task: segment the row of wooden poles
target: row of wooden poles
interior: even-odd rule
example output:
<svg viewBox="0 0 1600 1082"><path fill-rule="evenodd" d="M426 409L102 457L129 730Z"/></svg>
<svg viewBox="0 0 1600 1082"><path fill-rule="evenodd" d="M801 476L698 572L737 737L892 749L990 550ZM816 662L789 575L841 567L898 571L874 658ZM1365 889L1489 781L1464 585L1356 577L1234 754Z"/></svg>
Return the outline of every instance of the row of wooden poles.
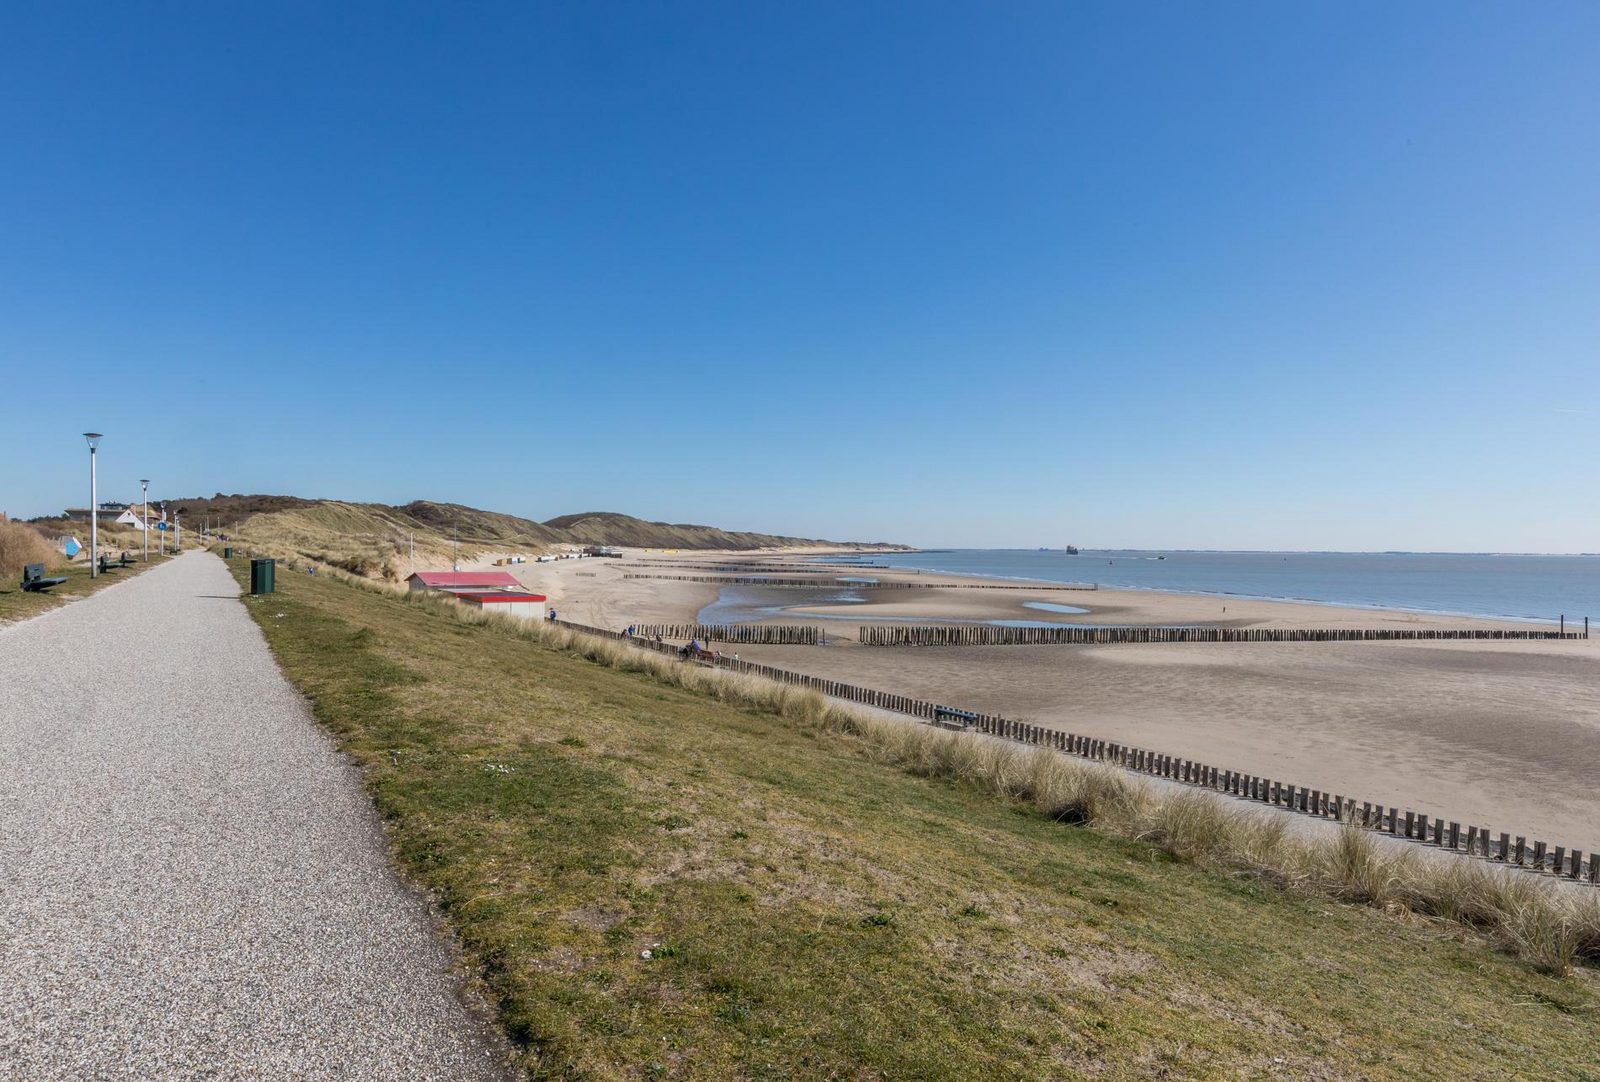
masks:
<svg viewBox="0 0 1600 1082"><path fill-rule="evenodd" d="M992 717L960 716L963 726L1123 767L1128 770L1212 790L1323 819L1328 819L1461 853L1600 886L1600 855L1591 854L1586 862L1583 852L1501 832L1496 836L1487 826L1467 825L1424 814L1241 772L1227 770L1179 757Z"/></svg>
<svg viewBox="0 0 1600 1082"><path fill-rule="evenodd" d="M833 581L821 574L815 579L788 578L769 576L744 576L724 575L712 576L631 573L622 575L624 579L646 579L711 583L727 585L754 585L784 587L802 586L811 587L839 585L861 590L904 589L930 589L1023 590L1035 593L1045 593L1064 590L1077 591L1093 591L1098 589L1097 584L1063 583L1024 585L974 583L935 583L902 581L838 582L836 573Z"/></svg>
<svg viewBox="0 0 1600 1082"><path fill-rule="evenodd" d="M1530 843L1524 835L1494 834L1488 827L1457 822L1251 774L1218 768L1201 762L977 712L968 711L753 662L701 655L699 663L815 690L828 697L911 716L947 729L976 732L1115 766L1178 783L1199 787L1301 814L1334 821L1490 861L1600 887L1600 856L1535 840ZM568 630L623 641L665 654L679 655L682 649L674 644L605 629L563 622Z"/></svg>
<svg viewBox="0 0 1600 1082"><path fill-rule="evenodd" d="M1303 629L1145 626L1093 627L1064 625L1050 627L861 625L859 643L870 646L985 646L1136 643L1208 643L1485 640L1587 639L1588 631L1576 632L1525 629Z"/></svg>
<svg viewBox="0 0 1600 1082"><path fill-rule="evenodd" d="M708 571L759 572L797 571L834 572L856 569L890 569L889 565L870 563L854 563L824 564L797 562L787 563L747 562L716 563L708 562L683 562L662 560L632 562L621 564L624 568L644 569L668 567Z"/></svg>
<svg viewBox="0 0 1600 1082"><path fill-rule="evenodd" d="M823 637L819 627L807 625L728 624L722 625L687 624L654 624L635 626L633 635L653 639L659 637L665 639L711 641L745 644L784 645L818 645Z"/></svg>

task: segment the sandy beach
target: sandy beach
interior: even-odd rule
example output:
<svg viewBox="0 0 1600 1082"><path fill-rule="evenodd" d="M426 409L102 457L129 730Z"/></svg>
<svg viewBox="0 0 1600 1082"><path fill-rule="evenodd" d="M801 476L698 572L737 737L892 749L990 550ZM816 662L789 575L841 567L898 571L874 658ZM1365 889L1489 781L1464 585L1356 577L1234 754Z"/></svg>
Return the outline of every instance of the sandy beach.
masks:
<svg viewBox="0 0 1600 1082"><path fill-rule="evenodd" d="M1384 628L1529 627L1524 623L1300 603L1122 590L970 589L984 579L846 566L817 574L812 553L646 553L630 549L622 559L567 560L509 567L524 584L549 597L564 619L613 628L655 622L690 622L728 590L715 612L775 623L814 623L828 628L828 647L740 647L743 658L1133 744L1245 771L1589 850L1600 845L1600 802L1588 781L1600 755L1600 640L1533 642L1397 642L894 648L862 647L854 641L859 623L888 618L922 623L1008 621L1072 624L1183 624L1243 627ZM781 588L624 576L763 575L817 579L817 587ZM840 575L963 589L881 589L839 586ZM1030 608L1029 601L1088 610L1074 614ZM711 565L756 565L736 572L712 571Z"/></svg>

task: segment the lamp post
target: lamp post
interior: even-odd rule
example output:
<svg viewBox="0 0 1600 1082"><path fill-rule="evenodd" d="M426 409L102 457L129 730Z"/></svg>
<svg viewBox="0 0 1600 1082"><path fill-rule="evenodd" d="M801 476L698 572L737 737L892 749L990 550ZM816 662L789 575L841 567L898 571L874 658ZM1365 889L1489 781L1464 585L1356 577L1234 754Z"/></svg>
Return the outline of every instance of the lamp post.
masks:
<svg viewBox="0 0 1600 1082"><path fill-rule="evenodd" d="M103 434L95 432L85 432L84 436L88 444L90 456L90 505L91 527L91 578L98 578L98 517L96 463L97 445Z"/></svg>
<svg viewBox="0 0 1600 1082"><path fill-rule="evenodd" d="M141 479L143 507L142 519L143 533L143 556L144 562L148 563L148 536L150 529L148 510L148 489L149 479Z"/></svg>

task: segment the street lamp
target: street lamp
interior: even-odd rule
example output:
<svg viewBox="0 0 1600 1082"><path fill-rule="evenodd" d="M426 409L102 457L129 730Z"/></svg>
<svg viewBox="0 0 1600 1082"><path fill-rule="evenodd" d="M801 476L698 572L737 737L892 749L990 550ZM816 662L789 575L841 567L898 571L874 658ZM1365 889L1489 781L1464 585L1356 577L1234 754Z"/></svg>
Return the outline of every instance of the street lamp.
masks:
<svg viewBox="0 0 1600 1082"><path fill-rule="evenodd" d="M142 514L144 562L148 562L148 537L149 531L148 500L148 489L149 479L141 479L143 510Z"/></svg>
<svg viewBox="0 0 1600 1082"><path fill-rule="evenodd" d="M85 432L84 436L88 444L90 455L90 482L91 550L91 578L98 578L98 516L96 466L97 445L102 435L96 432Z"/></svg>

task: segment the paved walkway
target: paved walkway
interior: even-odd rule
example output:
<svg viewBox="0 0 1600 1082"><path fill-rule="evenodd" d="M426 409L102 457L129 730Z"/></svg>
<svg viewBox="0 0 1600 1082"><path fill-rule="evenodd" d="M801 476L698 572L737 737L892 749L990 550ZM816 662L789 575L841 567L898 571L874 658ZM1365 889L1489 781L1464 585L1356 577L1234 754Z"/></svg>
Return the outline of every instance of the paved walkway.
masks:
<svg viewBox="0 0 1600 1082"><path fill-rule="evenodd" d="M483 1079L500 1077L493 1037L463 1006L425 906L390 870L379 825L352 766L339 756L278 670L220 560L194 552L82 601L0 630L0 1079L196 1078Z"/></svg>

